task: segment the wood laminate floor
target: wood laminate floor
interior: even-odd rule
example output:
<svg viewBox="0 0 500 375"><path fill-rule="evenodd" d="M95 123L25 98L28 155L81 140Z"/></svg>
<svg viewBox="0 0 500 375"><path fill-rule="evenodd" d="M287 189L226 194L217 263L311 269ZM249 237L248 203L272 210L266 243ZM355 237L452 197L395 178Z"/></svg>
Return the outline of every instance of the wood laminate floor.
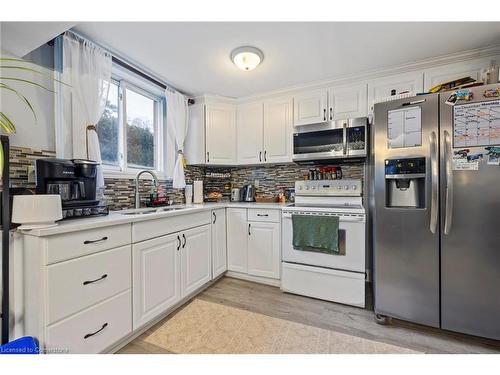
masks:
<svg viewBox="0 0 500 375"><path fill-rule="evenodd" d="M274 317L308 325L403 347L427 353L500 353L500 341L496 341L478 338L444 331L395 320L389 326L383 326L375 323L373 312L369 309L362 309L296 295L281 292L278 288L226 277L224 277L200 294L196 298L207 301L234 307ZM129 354L170 353L164 349L143 340L155 327L137 338L119 351L120 354Z"/></svg>

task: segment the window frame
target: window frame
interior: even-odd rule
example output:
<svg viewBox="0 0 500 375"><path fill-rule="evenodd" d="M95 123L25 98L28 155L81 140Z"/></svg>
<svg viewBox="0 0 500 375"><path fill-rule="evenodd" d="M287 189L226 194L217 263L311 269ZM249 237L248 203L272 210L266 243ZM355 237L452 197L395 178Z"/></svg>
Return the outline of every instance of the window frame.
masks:
<svg viewBox="0 0 500 375"><path fill-rule="evenodd" d="M165 136L166 132L165 125L165 115L164 110L165 96L163 90L159 87L145 80L117 65L113 63L112 78L112 82L118 85L118 125L119 123L118 165L102 164L105 178L135 178L138 172L145 169L154 171L159 178L166 179L166 173L165 169L166 161L164 160ZM128 163L127 156L127 128L126 103L126 95L127 89L153 100L154 102L154 167L136 166Z"/></svg>

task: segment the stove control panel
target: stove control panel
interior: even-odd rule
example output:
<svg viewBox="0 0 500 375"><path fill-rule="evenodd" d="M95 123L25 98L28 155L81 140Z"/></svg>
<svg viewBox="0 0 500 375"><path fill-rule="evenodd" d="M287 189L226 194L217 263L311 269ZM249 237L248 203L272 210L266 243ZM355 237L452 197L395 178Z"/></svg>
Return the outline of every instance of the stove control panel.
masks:
<svg viewBox="0 0 500 375"><path fill-rule="evenodd" d="M295 182L295 195L312 196L362 196L362 184L361 180L347 179L341 179L339 180L303 180Z"/></svg>

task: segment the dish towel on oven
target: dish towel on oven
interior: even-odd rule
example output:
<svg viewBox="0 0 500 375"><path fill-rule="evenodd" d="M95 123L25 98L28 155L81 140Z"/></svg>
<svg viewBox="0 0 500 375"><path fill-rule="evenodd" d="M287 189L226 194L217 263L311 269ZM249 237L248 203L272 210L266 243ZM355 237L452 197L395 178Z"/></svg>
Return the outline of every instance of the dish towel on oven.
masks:
<svg viewBox="0 0 500 375"><path fill-rule="evenodd" d="M338 240L339 222L339 218L335 216L298 215L292 215L293 237L293 246L296 250L320 252L331 254L338 254L339 252Z"/></svg>

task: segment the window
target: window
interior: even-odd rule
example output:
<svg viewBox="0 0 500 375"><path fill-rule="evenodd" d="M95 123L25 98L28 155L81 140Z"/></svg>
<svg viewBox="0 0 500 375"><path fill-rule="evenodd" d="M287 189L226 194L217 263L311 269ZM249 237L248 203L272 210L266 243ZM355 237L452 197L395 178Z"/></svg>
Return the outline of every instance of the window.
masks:
<svg viewBox="0 0 500 375"><path fill-rule="evenodd" d="M121 71L114 72L112 85L111 83L108 99L104 113L97 125L97 130L101 151L101 156L104 166L105 174L130 175L136 174L138 169L151 169L162 174L164 164L161 156L163 147L163 110L164 100L162 90L153 86L148 82L143 82L131 73L127 74Z"/></svg>

